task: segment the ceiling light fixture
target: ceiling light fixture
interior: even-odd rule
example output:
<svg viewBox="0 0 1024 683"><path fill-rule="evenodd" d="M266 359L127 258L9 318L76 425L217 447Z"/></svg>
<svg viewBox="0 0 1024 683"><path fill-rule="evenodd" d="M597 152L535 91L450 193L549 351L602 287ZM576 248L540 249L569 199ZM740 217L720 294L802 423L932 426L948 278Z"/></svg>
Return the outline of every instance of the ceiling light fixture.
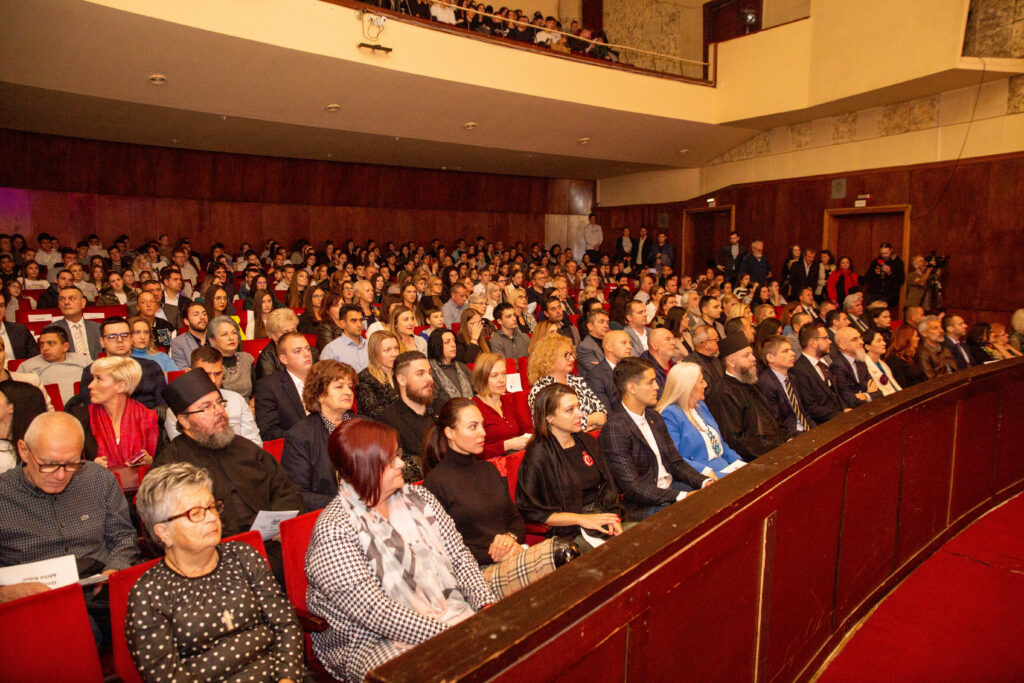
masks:
<svg viewBox="0 0 1024 683"><path fill-rule="evenodd" d="M475 130L477 127L477 123L472 121L464 123L464 129L467 130Z"/></svg>
<svg viewBox="0 0 1024 683"><path fill-rule="evenodd" d="M162 85L166 84L167 80L166 76L159 74L151 74L148 78L149 82L154 85Z"/></svg>
<svg viewBox="0 0 1024 683"><path fill-rule="evenodd" d="M587 145L591 143L591 138L589 137L582 137L577 140L577 144L583 145Z"/></svg>
<svg viewBox="0 0 1024 683"><path fill-rule="evenodd" d="M679 150L678 154L681 155L685 156L686 155L689 153L689 149L684 148Z"/></svg>
<svg viewBox="0 0 1024 683"><path fill-rule="evenodd" d="M341 105L336 103L332 103L327 105L324 107L326 111L333 113L340 111Z"/></svg>

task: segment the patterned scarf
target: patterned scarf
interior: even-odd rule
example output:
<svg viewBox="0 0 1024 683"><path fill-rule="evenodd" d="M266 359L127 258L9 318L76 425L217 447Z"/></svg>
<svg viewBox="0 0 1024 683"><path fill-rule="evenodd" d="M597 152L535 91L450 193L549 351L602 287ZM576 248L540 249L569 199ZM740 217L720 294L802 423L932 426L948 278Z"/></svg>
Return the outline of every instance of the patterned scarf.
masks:
<svg viewBox="0 0 1024 683"><path fill-rule="evenodd" d="M458 587L451 562L445 549L436 515L420 495L406 487L394 493L388 500L389 520L364 504L349 482L339 483L339 499L344 506L370 565L371 572L375 574L389 598L423 615L454 625L475 613Z"/></svg>
<svg viewBox="0 0 1024 683"><path fill-rule="evenodd" d="M452 398L459 397L472 398L474 394L470 379L465 374L457 363L453 361L452 365L455 369L459 384L458 388L455 387L448 375L442 368L441 364L435 360L430 360L429 362L435 379L441 386L447 395Z"/></svg>

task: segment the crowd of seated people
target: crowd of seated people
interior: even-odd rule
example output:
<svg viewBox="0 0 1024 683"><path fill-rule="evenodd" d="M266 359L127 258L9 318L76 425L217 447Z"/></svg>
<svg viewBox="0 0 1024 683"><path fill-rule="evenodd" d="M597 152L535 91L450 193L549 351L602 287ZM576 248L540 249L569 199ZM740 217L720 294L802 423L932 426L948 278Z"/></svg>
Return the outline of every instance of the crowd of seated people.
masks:
<svg viewBox="0 0 1024 683"><path fill-rule="evenodd" d="M20 308L51 292L51 319L34 337L25 325L5 320L0 341L0 566L75 554L82 575L122 570L146 555L163 557L133 588L124 629L134 662L145 679L245 677L299 681L305 674L300 630L283 594L283 555L276 537L265 542L269 566L251 550L219 539L248 530L261 510L325 512L317 521L306 560L309 609L328 623L312 640L317 659L332 675L349 680L525 586L783 444L848 411L935 377L1020 356L1024 309L1005 324L975 323L910 304L894 322L902 265L886 244L862 279L830 255L793 247L784 279L776 280L759 241L747 252L735 233L717 254L716 267L693 278L673 271L664 233L649 241L645 229L635 242L625 230L613 257L588 251L577 261L569 249L495 243L365 244L242 245L236 258L217 243L207 258L163 238L132 251L123 237L105 249L92 236L70 251L44 233L32 250L20 239L0 234L0 256L32 297L18 299ZM147 465L133 514L115 475ZM109 613L101 600L86 600L99 646L110 640ZM0 602L34 594L44 585L0 586ZM90 519L58 541L48 530L58 519ZM228 621L196 610L193 594L231 615ZM122 308L98 321L85 316L99 304ZM218 653L234 649L232 663L221 662ZM283 441L275 457L266 442Z"/></svg>
<svg viewBox="0 0 1024 683"><path fill-rule="evenodd" d="M546 47L556 52L585 55L613 62L619 62L619 53L607 46L608 40L604 31L582 27L576 19L571 22L568 30L564 30L562 23L553 16L546 16L538 10L531 16L521 10L504 7L497 8L470 0L452 0L448 2L430 2L426 0L366 0L366 4L487 35L492 35L520 42Z"/></svg>

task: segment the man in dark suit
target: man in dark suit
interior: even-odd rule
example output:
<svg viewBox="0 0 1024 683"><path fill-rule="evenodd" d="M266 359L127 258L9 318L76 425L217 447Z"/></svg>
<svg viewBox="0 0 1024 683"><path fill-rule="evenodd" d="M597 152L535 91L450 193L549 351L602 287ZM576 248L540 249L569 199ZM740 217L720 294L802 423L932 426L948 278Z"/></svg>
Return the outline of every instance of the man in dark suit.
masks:
<svg viewBox="0 0 1024 683"><path fill-rule="evenodd" d="M622 400L615 385L613 375L614 368L625 358L629 357L632 352L632 346L628 336L622 331L609 331L604 337L602 344L602 356L600 362L589 370L586 378L588 384L609 411Z"/></svg>
<svg viewBox="0 0 1024 683"><path fill-rule="evenodd" d="M855 408L872 400L872 394L879 394L874 382L870 377L866 363L860 358L864 355L863 348L863 340L859 332L850 327L837 331L835 338L839 353L835 354L831 369L835 377L837 389L845 405L850 408Z"/></svg>
<svg viewBox="0 0 1024 683"><path fill-rule="evenodd" d="M677 451L661 416L653 407L657 404L658 388L653 367L648 362L633 358L624 358L616 366L614 373L615 384L623 400L609 410L609 417L600 434L599 440L619 489L625 496L624 505L632 519L639 520L650 516L669 504L685 498L688 493L703 487L714 481L699 473L684 461Z"/></svg>
<svg viewBox="0 0 1024 683"><path fill-rule="evenodd" d="M775 335L766 339L762 347L767 364L766 369L760 373L757 384L764 395L769 408L776 420L794 437L813 428L817 425L803 410L798 391L788 375L796 360L796 356L788 339L780 335Z"/></svg>
<svg viewBox="0 0 1024 683"><path fill-rule="evenodd" d="M694 351L683 359L686 362L694 363L700 366L705 381L709 387L723 379L724 375L724 369L718 356L720 339L717 330L709 325L701 324L694 328L692 335L694 346Z"/></svg>
<svg viewBox="0 0 1024 683"><path fill-rule="evenodd" d="M952 354L958 370L963 370L975 366L976 364L970 353L963 344L964 338L967 333L967 325L961 316L955 315L946 315L943 320L943 326L945 338L941 345L948 349Z"/></svg>
<svg viewBox="0 0 1024 683"><path fill-rule="evenodd" d="M791 265L788 272L784 274L788 284L788 290L782 294L791 300L798 297L804 288L811 288L813 302L813 291L819 280L821 266L817 259L815 249L805 249L801 258Z"/></svg>
<svg viewBox="0 0 1024 683"><path fill-rule="evenodd" d="M654 242L648 235L648 229L644 226L640 226L637 239L634 242L633 252L631 256L631 261L635 266L642 267L646 267L651 265L652 253L655 248Z"/></svg>
<svg viewBox="0 0 1024 683"><path fill-rule="evenodd" d="M825 322L815 302L813 290L809 285L805 285L799 288L794 287L793 291L797 293L800 303L800 307L794 311L804 313L809 316L812 320Z"/></svg>
<svg viewBox="0 0 1024 683"><path fill-rule="evenodd" d="M602 346L605 337L609 330L609 317L607 312L599 307L591 309L586 315L585 329L587 330L587 336L576 346L578 373L586 379L594 368L604 361L605 357Z"/></svg>
<svg viewBox="0 0 1024 683"><path fill-rule="evenodd" d="M723 360L725 375L723 380L711 388L706 400L709 410L720 428L722 437L745 461L750 461L784 443L790 438L788 433L773 416L766 403L764 396L757 387L756 359L746 337L742 331L733 331L720 344L720 356Z"/></svg>
<svg viewBox="0 0 1024 683"><path fill-rule="evenodd" d="M6 310L6 294L0 291L0 320L4 320L3 325L3 336L7 342L5 346L8 359L27 359L39 354L39 349L27 327L22 324L4 321Z"/></svg>
<svg viewBox="0 0 1024 683"><path fill-rule="evenodd" d="M159 364L149 359L132 357L142 367L142 380L129 397L152 409L165 404L162 392L167 385L166 378ZM119 316L105 318L97 328L101 347L107 356L131 357L132 348L130 328L126 320ZM89 385L93 379L90 367L84 367L81 378L79 396L86 405L90 403Z"/></svg>
<svg viewBox="0 0 1024 683"><path fill-rule="evenodd" d="M740 262L745 254L740 243L740 236L734 231L729 233L729 242L719 249L716 259L718 271L724 275L726 282L733 282Z"/></svg>
<svg viewBox="0 0 1024 683"><path fill-rule="evenodd" d="M867 321L863 318L864 314L864 297L862 293L858 292L846 296L843 302L843 308L849 321L850 326L858 332L863 332L867 330L869 326Z"/></svg>
<svg viewBox="0 0 1024 683"><path fill-rule="evenodd" d="M819 322L809 323L800 329L799 338L803 353L795 362L789 373L789 377L795 388L805 414L817 424L821 424L841 414L845 410L829 366L825 361L829 356L831 342L823 324Z"/></svg>
<svg viewBox="0 0 1024 683"><path fill-rule="evenodd" d="M267 441L283 438L288 430L305 417L307 413L303 406L302 392L306 378L312 366L312 352L308 341L305 336L297 332L290 332L280 336L277 342L277 348L282 370L258 380L254 394L254 405L256 420L262 440Z"/></svg>
<svg viewBox="0 0 1024 683"><path fill-rule="evenodd" d="M86 299L78 288L71 285L61 289L59 295L59 308L63 318L53 323L58 326L64 328L67 333L70 345L69 353L80 353L88 356L92 359L96 359L101 349L100 337L101 333L100 324L84 319L83 311L86 305Z"/></svg>
<svg viewBox="0 0 1024 683"><path fill-rule="evenodd" d="M54 282L40 296L37 302L37 309L52 309L58 307L60 290L73 285L73 274L69 271L63 270L58 273Z"/></svg>
<svg viewBox="0 0 1024 683"><path fill-rule="evenodd" d="M569 338L574 347L580 343L579 332L577 328L571 324L560 299L555 296L551 296L545 303L543 309L546 315L546 319L555 325L557 333Z"/></svg>

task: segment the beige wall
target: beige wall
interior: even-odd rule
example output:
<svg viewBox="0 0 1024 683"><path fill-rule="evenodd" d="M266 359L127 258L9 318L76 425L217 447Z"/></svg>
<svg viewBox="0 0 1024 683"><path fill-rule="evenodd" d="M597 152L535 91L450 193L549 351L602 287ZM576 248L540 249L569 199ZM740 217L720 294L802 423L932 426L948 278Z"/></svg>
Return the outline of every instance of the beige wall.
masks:
<svg viewBox="0 0 1024 683"><path fill-rule="evenodd" d="M810 16L811 0L764 0L763 7L762 28L765 29Z"/></svg>
<svg viewBox="0 0 1024 683"><path fill-rule="evenodd" d="M932 96L772 129L753 138L701 168L688 171L665 171L606 179L598 182L598 196L602 206L609 206L680 201L735 184L956 159L962 153L966 158L1024 150L1024 76L985 83L981 88L964 88Z"/></svg>

